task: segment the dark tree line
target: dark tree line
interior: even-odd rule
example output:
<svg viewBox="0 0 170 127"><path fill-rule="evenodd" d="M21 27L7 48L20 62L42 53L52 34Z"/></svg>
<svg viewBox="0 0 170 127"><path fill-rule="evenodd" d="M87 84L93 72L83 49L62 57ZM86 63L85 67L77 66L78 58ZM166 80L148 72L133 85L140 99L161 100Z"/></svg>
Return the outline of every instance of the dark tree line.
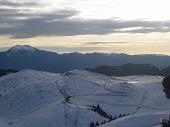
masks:
<svg viewBox="0 0 170 127"><path fill-rule="evenodd" d="M98 103L97 106L90 106L92 111L96 112L101 116L106 118L110 120L112 119L112 116L106 113L99 105Z"/></svg>
<svg viewBox="0 0 170 127"><path fill-rule="evenodd" d="M97 112L99 115L108 119L108 121L105 120L101 122L96 121L98 122L91 122L89 126L90 127L96 127L103 124L110 122L119 118L129 115L130 114L120 114L117 116L118 115L114 115L114 117L111 115L107 113L101 108L99 104L96 105L98 106L90 106L92 111Z"/></svg>

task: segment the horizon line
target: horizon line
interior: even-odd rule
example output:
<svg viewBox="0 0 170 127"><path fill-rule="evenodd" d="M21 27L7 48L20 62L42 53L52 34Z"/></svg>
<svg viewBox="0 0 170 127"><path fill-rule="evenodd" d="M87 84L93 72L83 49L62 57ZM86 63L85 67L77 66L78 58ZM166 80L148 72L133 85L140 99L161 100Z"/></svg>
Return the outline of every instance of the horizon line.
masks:
<svg viewBox="0 0 170 127"><path fill-rule="evenodd" d="M120 55L121 54L133 56L140 55L140 56L144 55L148 55L161 56L170 56L170 55L166 54L159 54L161 53L157 54L142 53L140 54L132 54L123 52L117 53L119 52L95 52L97 51L91 52L86 52L72 51L64 51L66 52L62 51L59 52L48 49L51 48L53 49L59 47L57 48L62 48L59 46L35 46L20 44L22 45L16 45L9 47L0 47L0 53L3 52L5 52L12 48L16 46L29 46L37 49L43 51L51 52L59 54L70 54L77 53L85 55L86 54L105 54L109 55L114 54Z"/></svg>

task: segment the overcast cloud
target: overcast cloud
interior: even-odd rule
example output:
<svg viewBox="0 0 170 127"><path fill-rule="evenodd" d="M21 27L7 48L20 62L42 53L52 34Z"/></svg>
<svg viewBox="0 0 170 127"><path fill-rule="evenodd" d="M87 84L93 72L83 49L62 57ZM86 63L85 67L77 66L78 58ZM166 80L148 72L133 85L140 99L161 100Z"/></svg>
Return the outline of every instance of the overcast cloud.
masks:
<svg viewBox="0 0 170 127"><path fill-rule="evenodd" d="M97 45L110 44L121 44L130 43L128 42L87 42L83 44L88 45Z"/></svg>
<svg viewBox="0 0 170 127"><path fill-rule="evenodd" d="M41 3L30 1L24 2L17 0L18 1L6 0L0 0L0 35L7 35L13 38L29 38L47 36L64 36L87 35L102 35L114 33L140 33L163 32L170 32L170 21L153 21L131 20L123 20L103 19L92 19L74 18L80 13L78 10L70 9L65 9L46 11L37 11L35 10L46 6Z"/></svg>

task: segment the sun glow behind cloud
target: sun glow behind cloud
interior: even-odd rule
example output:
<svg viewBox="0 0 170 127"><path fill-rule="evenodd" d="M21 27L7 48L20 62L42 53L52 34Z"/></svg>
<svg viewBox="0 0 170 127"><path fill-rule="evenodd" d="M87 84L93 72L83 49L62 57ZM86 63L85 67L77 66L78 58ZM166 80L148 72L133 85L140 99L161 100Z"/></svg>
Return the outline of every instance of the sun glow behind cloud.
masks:
<svg viewBox="0 0 170 127"><path fill-rule="evenodd" d="M170 2L169 0L92 0L88 0L84 1L80 0L42 0L38 1L28 0L24 1L18 0L0 0L1 5L0 6L1 11L0 14L0 47L9 47L18 44L27 44L38 47L45 47L60 52L71 52L75 51L84 52L114 52L136 54L147 53L166 54L170 54L167 48L170 46L170 15L168 15ZM56 49L60 47L60 51Z"/></svg>
<svg viewBox="0 0 170 127"><path fill-rule="evenodd" d="M168 12L170 12L170 7L169 9L170 1L168 0L92 0L94 1L88 0L84 1L78 0L56 0L58 1L52 0L44 0L45 3L49 5L49 8L47 9L55 10L57 7L58 9L65 8L69 8L77 10L81 11L80 12L80 14L76 17L84 18L89 19L87 18L102 19L106 19L115 18L127 20L141 19L144 20L169 20L170 18L170 16L167 15Z"/></svg>

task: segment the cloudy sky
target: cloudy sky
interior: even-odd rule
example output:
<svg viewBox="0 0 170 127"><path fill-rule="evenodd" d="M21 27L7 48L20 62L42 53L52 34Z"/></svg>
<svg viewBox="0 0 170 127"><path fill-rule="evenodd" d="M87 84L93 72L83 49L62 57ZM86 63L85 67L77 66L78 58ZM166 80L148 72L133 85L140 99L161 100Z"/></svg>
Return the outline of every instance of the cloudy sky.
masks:
<svg viewBox="0 0 170 127"><path fill-rule="evenodd" d="M166 54L170 55L170 15L168 14L170 11L170 0L84 0L37 0L39 1L31 0L0 0L0 50L1 49L19 44L23 45L24 44L58 52L97 52L139 54Z"/></svg>

